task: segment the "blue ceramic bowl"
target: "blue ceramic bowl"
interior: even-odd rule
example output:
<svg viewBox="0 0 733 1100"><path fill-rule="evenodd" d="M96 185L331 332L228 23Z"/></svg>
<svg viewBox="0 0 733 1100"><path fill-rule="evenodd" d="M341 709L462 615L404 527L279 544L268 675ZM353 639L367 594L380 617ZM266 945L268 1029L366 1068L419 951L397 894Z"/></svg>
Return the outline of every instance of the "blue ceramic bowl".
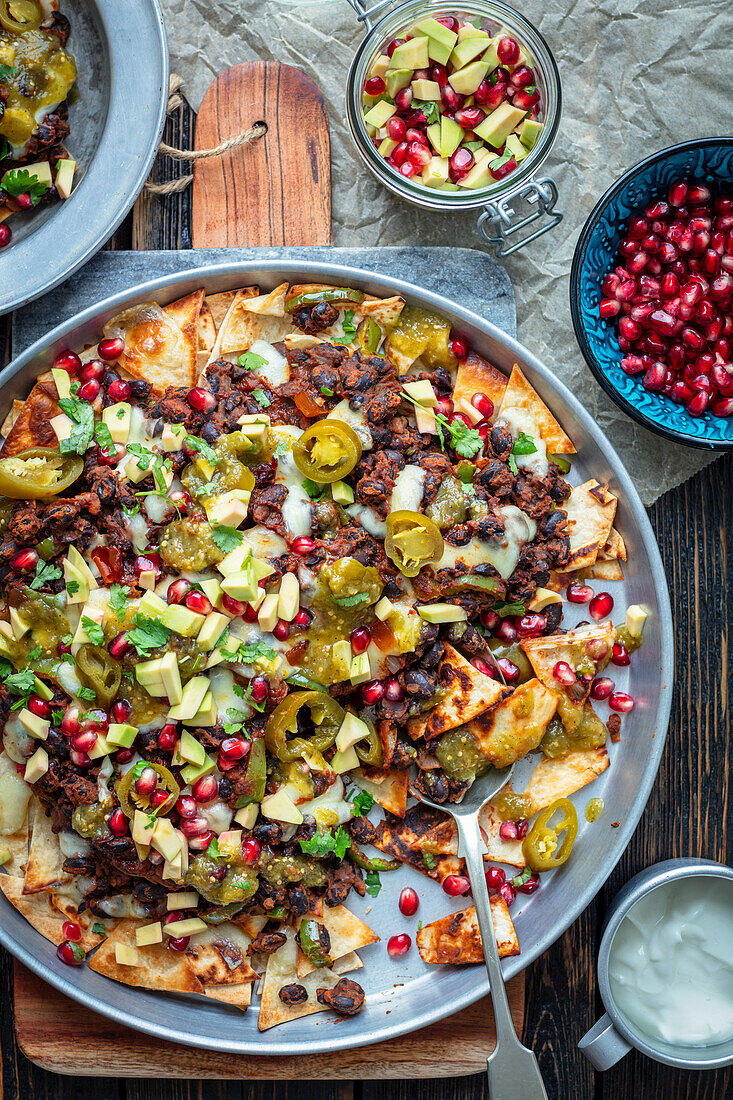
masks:
<svg viewBox="0 0 733 1100"><path fill-rule="evenodd" d="M689 415L685 407L662 395L648 392L641 384L640 376L628 376L619 365L624 354L619 348L615 322L599 319L598 311L603 277L615 266L621 230L630 217L654 199L666 197L670 184L677 178L691 178L717 189L733 189L733 137L693 140L662 150L633 167L602 196L585 224L575 250L570 279L570 308L575 332L582 352L595 378L617 405L636 421L656 433L688 446L719 451L733 449L733 418L720 418L708 413L696 418Z"/></svg>

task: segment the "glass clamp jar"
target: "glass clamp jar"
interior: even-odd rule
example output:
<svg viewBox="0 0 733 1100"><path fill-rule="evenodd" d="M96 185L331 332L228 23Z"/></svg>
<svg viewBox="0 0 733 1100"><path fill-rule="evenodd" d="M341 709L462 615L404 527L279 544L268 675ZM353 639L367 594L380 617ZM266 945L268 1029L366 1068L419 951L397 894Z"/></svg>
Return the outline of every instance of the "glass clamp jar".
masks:
<svg viewBox="0 0 733 1100"><path fill-rule="evenodd" d="M348 0L367 32L351 64L347 82L346 97L347 118L357 150L369 169L392 193L427 209L453 213L470 209L481 209L477 227L482 238L501 257L507 256L549 231L561 221L563 215L555 210L558 194L554 180L538 174L556 139L561 111L561 85L557 67L549 47L535 27L519 13L499 0L465 0L452 8L442 0L409 0L394 6L395 0L379 0L369 8L362 0ZM441 19L454 20L485 32L495 39L500 34L512 38L520 47L520 64L530 65L539 99L537 106L540 125L534 142L509 173L476 187L427 186L415 172L415 179L401 171L377 148L384 130L369 127L365 119L365 84L384 50L421 21ZM474 98L462 96L471 105Z"/></svg>

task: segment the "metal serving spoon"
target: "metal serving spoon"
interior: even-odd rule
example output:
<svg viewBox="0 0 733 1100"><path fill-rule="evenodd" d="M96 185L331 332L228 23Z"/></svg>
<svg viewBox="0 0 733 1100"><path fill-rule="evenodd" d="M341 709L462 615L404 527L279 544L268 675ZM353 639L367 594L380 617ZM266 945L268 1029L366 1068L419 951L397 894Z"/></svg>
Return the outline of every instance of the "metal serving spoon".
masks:
<svg viewBox="0 0 733 1100"><path fill-rule="evenodd" d="M503 769L493 769L473 783L460 803L437 804L419 792L414 792L424 804L449 814L456 821L459 837L459 852L465 859L471 886L489 979L496 1027L496 1044L487 1061L490 1100L548 1100L535 1054L521 1043L516 1033L506 994L487 890L482 853L484 847L479 826L479 811L509 780L515 765Z"/></svg>

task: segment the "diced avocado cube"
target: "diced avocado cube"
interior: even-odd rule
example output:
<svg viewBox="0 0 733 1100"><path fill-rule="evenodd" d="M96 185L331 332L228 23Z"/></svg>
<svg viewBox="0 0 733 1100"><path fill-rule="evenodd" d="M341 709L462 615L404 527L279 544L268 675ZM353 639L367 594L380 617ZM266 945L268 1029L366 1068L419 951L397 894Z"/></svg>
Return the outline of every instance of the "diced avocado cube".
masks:
<svg viewBox="0 0 733 1100"><path fill-rule="evenodd" d="M194 783L205 775L209 774L217 767L217 761L215 757L210 756L206 756L204 760L203 764L197 766L191 763L186 764L182 769L181 773L185 783L190 785Z"/></svg>
<svg viewBox="0 0 733 1100"><path fill-rule="evenodd" d="M205 621L205 616L192 611L183 605L172 604L167 606L161 617L162 624L175 633L185 637L192 637L198 634Z"/></svg>
<svg viewBox="0 0 733 1100"><path fill-rule="evenodd" d="M390 57L386 54L380 54L373 64L370 72L370 76L384 79L387 72L390 66Z"/></svg>
<svg viewBox="0 0 733 1100"><path fill-rule="evenodd" d="M438 155L441 155L441 126L439 122L431 124L427 128L427 135L431 145Z"/></svg>
<svg viewBox="0 0 733 1100"><path fill-rule="evenodd" d="M300 606L300 587L296 575L292 573L285 573L282 578L278 598L278 617L290 622L295 618Z"/></svg>
<svg viewBox="0 0 733 1100"><path fill-rule="evenodd" d="M197 767L203 766L206 761L206 754L203 747L193 736L189 731L183 730L179 743L180 754L182 759L192 764Z"/></svg>
<svg viewBox="0 0 733 1100"><path fill-rule="evenodd" d="M217 568L225 577L243 571L244 564L251 554L251 546L244 541L231 551L217 564ZM210 582L205 582L200 586L204 589L204 584Z"/></svg>
<svg viewBox="0 0 733 1100"><path fill-rule="evenodd" d="M184 424L164 424L161 439L164 452L174 452L180 450L186 435L186 430Z"/></svg>
<svg viewBox="0 0 733 1100"><path fill-rule="evenodd" d="M475 130L476 135L494 147L499 148L504 144L507 137L525 116L526 112L505 102L495 109Z"/></svg>
<svg viewBox="0 0 733 1100"><path fill-rule="evenodd" d="M183 694L179 670L175 653L171 651L166 653L163 657L139 663L135 667L136 680L145 688L150 695L161 698L166 696L176 706L181 704Z"/></svg>
<svg viewBox="0 0 733 1100"><path fill-rule="evenodd" d="M244 490L233 490L222 494L214 500L207 503L207 514L209 521L212 525L222 525L236 528L243 522L247 515L248 507L251 493Z"/></svg>
<svg viewBox="0 0 733 1100"><path fill-rule="evenodd" d="M71 377L67 371L57 368L52 368L52 376L57 390L58 398L68 398L70 395Z"/></svg>
<svg viewBox="0 0 733 1100"><path fill-rule="evenodd" d="M360 766L360 762L353 745L342 752L337 750L330 762L331 769L337 774L341 774L352 770Z"/></svg>
<svg viewBox="0 0 733 1100"><path fill-rule="evenodd" d="M45 184L47 188L51 186L52 181L51 167L49 161L44 161L23 165L23 170L27 171L31 177L35 177L39 183Z"/></svg>
<svg viewBox="0 0 733 1100"><path fill-rule="evenodd" d="M429 605L416 607L419 615L425 621L433 624L466 621L467 617L466 611L459 606L447 603L436 603Z"/></svg>
<svg viewBox="0 0 733 1100"><path fill-rule="evenodd" d="M398 46L394 51L391 58L391 69L409 69L413 70L427 67L429 59L428 50L428 36L416 36Z"/></svg>
<svg viewBox="0 0 733 1100"><path fill-rule="evenodd" d="M458 39L458 34L443 24L438 22L435 18L430 17L417 24L415 30L446 46L454 47Z"/></svg>
<svg viewBox="0 0 733 1100"><path fill-rule="evenodd" d="M149 946L162 942L162 926L160 920L153 923L136 928L136 946L140 947Z"/></svg>
<svg viewBox="0 0 733 1100"><path fill-rule="evenodd" d="M274 794L265 797L260 804L261 813L266 817L272 820L282 821L291 824L300 824L303 820L302 815L283 786L278 789Z"/></svg>
<svg viewBox="0 0 733 1100"><path fill-rule="evenodd" d="M411 85L414 96L419 100L428 101L439 101L441 98L441 92L439 84L433 80L420 79L412 81Z"/></svg>
<svg viewBox="0 0 733 1100"><path fill-rule="evenodd" d="M199 932L206 931L208 927L206 923L201 919L197 917L192 917L169 923L164 928L165 933L175 938L179 938L193 935Z"/></svg>
<svg viewBox="0 0 733 1100"><path fill-rule="evenodd" d="M204 697L200 706L196 713L189 719L184 719L184 724L195 726L208 727L216 725L218 716L218 711L213 693L209 690Z"/></svg>
<svg viewBox="0 0 733 1100"><path fill-rule="evenodd" d="M474 38L478 37L488 39L490 38L488 32L470 23L466 23L459 26L458 36L458 40L462 41L467 38Z"/></svg>
<svg viewBox="0 0 733 1100"><path fill-rule="evenodd" d="M442 157L451 157L461 143L465 131L453 120L442 114L440 124L441 131L440 142L440 153Z"/></svg>
<svg viewBox="0 0 733 1100"><path fill-rule="evenodd" d="M644 625L648 615L647 611L641 606L635 604L628 607L626 615L626 627L629 633L635 638L641 638L643 635Z"/></svg>
<svg viewBox="0 0 733 1100"><path fill-rule="evenodd" d="M274 575L276 571L272 564L267 559L255 557L251 559L251 564L254 575L259 580Z"/></svg>
<svg viewBox="0 0 733 1100"><path fill-rule="evenodd" d="M487 63L489 72L491 72L500 65L500 60L498 54L498 48L499 36L498 36L492 40L487 50L482 55L482 60Z"/></svg>
<svg viewBox="0 0 733 1100"><path fill-rule="evenodd" d="M543 124L537 121L527 118L522 123L520 129L520 140L527 150L531 150L536 142L538 136L543 128Z"/></svg>
<svg viewBox="0 0 733 1100"><path fill-rule="evenodd" d="M265 597L260 606L258 613L258 621L262 630L267 631L272 631L277 622L278 616L278 595L275 593L268 593Z"/></svg>
<svg viewBox="0 0 733 1100"><path fill-rule="evenodd" d="M347 712L338 732L336 738L336 747L338 751L343 752L361 740L370 736L370 729L364 722L351 712Z"/></svg>
<svg viewBox="0 0 733 1100"><path fill-rule="evenodd" d="M331 486L332 497L335 503L346 505L354 502L354 491L346 482L342 481L333 482Z"/></svg>
<svg viewBox="0 0 733 1100"><path fill-rule="evenodd" d="M477 36L472 36L459 41L453 50L450 57L450 61L455 70L459 70L466 66L486 50L489 42L487 34L485 37Z"/></svg>
<svg viewBox="0 0 733 1100"><path fill-rule="evenodd" d="M372 125L378 129L385 125L388 120L396 111L396 107L392 104L385 100L381 100L364 116L364 120L367 125Z"/></svg>
<svg viewBox="0 0 733 1100"><path fill-rule="evenodd" d="M452 50L451 46L437 41L437 40L429 37L428 44L428 51L430 59L444 66L448 64Z"/></svg>
<svg viewBox="0 0 733 1100"><path fill-rule="evenodd" d="M247 602L256 598L258 593L258 583L251 567L225 577L221 584L222 591L234 599Z"/></svg>
<svg viewBox="0 0 733 1100"><path fill-rule="evenodd" d="M234 816L234 820L245 829L253 829L259 813L259 807L257 803L251 803L251 804L238 810Z"/></svg>
<svg viewBox="0 0 733 1100"><path fill-rule="evenodd" d="M392 100L400 90L408 86L412 79L413 73L413 69L390 69L385 78L387 93Z"/></svg>
<svg viewBox="0 0 733 1100"><path fill-rule="evenodd" d="M199 586L215 608L220 606L222 594L220 583L217 579L213 578L207 578L199 582Z"/></svg>
<svg viewBox="0 0 733 1100"><path fill-rule="evenodd" d="M99 732L97 736L97 740L92 748L88 752L89 758L92 760L100 759L114 751L114 747L109 742L107 736Z"/></svg>
<svg viewBox="0 0 733 1100"><path fill-rule="evenodd" d="M131 426L131 405L126 402L119 402L104 409L102 415L103 421L107 426L114 442L122 444L127 443Z"/></svg>
<svg viewBox="0 0 733 1100"><path fill-rule="evenodd" d="M155 818L143 811L136 808L133 819L133 824L131 832L132 838L135 843L145 846L149 846L153 829L155 824Z"/></svg>
<svg viewBox="0 0 733 1100"><path fill-rule="evenodd" d="M331 664L337 681L342 681L349 678L351 664L352 654L351 646L349 640L342 640L332 644L331 650Z"/></svg>
<svg viewBox="0 0 733 1100"><path fill-rule="evenodd" d="M435 187L447 181L449 173L449 158L445 157L432 157L430 162L423 170L421 176L422 181L426 186Z"/></svg>
<svg viewBox="0 0 733 1100"><path fill-rule="evenodd" d="M507 136L505 147L505 152L510 153L514 158L518 162L528 155L528 151L516 134L512 133Z"/></svg>
<svg viewBox="0 0 733 1100"><path fill-rule="evenodd" d="M167 602L153 592L147 591L140 600L138 611L146 617L156 618L162 616L167 610L169 606Z"/></svg>
<svg viewBox="0 0 733 1100"><path fill-rule="evenodd" d="M477 161L467 175L462 178L459 182L459 186L464 189L473 189L488 186L495 181L489 169L489 165L495 158L490 155Z"/></svg>
<svg viewBox="0 0 733 1100"><path fill-rule="evenodd" d="M386 159L392 154L398 143L392 139L388 138L384 138L379 145L378 150L379 154Z"/></svg>
<svg viewBox="0 0 733 1100"><path fill-rule="evenodd" d="M20 723L28 734L32 737L39 740L47 740L50 727L50 721L43 719L36 715L26 708L24 708L19 711L18 718Z"/></svg>
<svg viewBox="0 0 733 1100"><path fill-rule="evenodd" d="M229 620L226 616L218 612L212 611L206 617L201 627L197 636L197 644L199 648L206 652L208 652L214 649L228 624Z"/></svg>
<svg viewBox="0 0 733 1100"><path fill-rule="evenodd" d="M138 732L138 728L129 724L121 723L112 723L109 727L107 735L107 741L112 745L124 748L130 748Z"/></svg>
<svg viewBox="0 0 733 1100"><path fill-rule="evenodd" d="M36 676L34 679L34 692L46 701L50 702L53 698L53 691L41 680Z"/></svg>
<svg viewBox="0 0 733 1100"><path fill-rule="evenodd" d="M180 702L169 711L169 719L185 721L193 717L198 711L209 689L209 681L207 677L201 675L194 677L184 686ZM203 760L188 757L182 745L181 750L182 756L194 763L199 763Z"/></svg>
<svg viewBox="0 0 733 1100"><path fill-rule="evenodd" d="M349 678L352 684L357 685L371 679L371 672L368 653L364 652L353 657L350 666Z"/></svg>
<svg viewBox="0 0 733 1100"><path fill-rule="evenodd" d="M16 608L10 607L9 611L12 630L15 639L20 640L30 629L30 623L20 615Z"/></svg>
<svg viewBox="0 0 733 1100"><path fill-rule="evenodd" d="M68 199L72 190L74 177L77 165L75 160L68 158L63 158L58 160L56 164L55 185L57 191L63 199Z"/></svg>
<svg viewBox="0 0 733 1100"><path fill-rule="evenodd" d="M374 607L375 616L381 621L386 622L396 607L389 598L385 596L383 596Z"/></svg>
<svg viewBox="0 0 733 1100"><path fill-rule="evenodd" d="M162 817L157 820L153 829L150 842L152 847L162 855L169 862L173 861L180 852L182 845L182 840L174 828L172 823L168 818Z"/></svg>
<svg viewBox="0 0 733 1100"><path fill-rule="evenodd" d="M39 779L48 771L49 761L48 755L45 749L41 745L37 749L27 761L24 776L26 783L33 784ZM7 860L2 861L7 863Z"/></svg>
<svg viewBox="0 0 733 1100"><path fill-rule="evenodd" d="M471 95L478 87L488 72L488 64L481 59L470 63L449 77L449 82L455 91L464 95Z"/></svg>

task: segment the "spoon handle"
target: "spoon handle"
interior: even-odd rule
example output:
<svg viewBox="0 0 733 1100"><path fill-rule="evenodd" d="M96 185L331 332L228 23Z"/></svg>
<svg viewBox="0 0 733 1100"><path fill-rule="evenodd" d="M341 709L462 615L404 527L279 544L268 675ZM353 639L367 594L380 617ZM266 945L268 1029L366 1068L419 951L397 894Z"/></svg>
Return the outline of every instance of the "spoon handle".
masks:
<svg viewBox="0 0 733 1100"><path fill-rule="evenodd" d="M485 878L482 850L483 846L477 816L465 818L457 817L461 853L465 858L473 895L487 968L493 1005L497 1038L495 1049L487 1061L490 1100L548 1100L535 1055L521 1044L516 1033L506 994Z"/></svg>

